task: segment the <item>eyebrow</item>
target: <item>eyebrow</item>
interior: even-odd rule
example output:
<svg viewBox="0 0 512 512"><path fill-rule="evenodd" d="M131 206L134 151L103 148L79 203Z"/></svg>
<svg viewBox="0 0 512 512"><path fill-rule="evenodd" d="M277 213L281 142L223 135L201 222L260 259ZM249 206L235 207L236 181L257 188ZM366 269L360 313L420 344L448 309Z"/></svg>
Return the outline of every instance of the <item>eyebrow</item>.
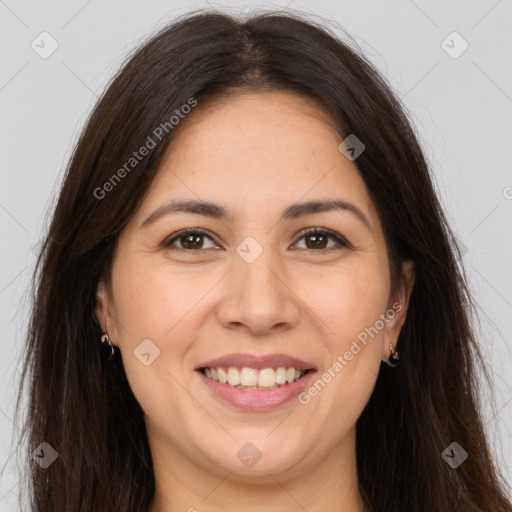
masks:
<svg viewBox="0 0 512 512"><path fill-rule="evenodd" d="M184 200L182 201L171 201L159 207L148 216L141 225L141 228L150 226L163 217L170 214L179 213L188 213L210 217L215 219L232 221L235 216L222 206L212 202L196 200ZM346 211L352 213L358 219L371 231L371 226L367 216L355 205L342 199L332 199L330 200L316 200L299 203L295 203L286 208L281 215L280 220L294 220L309 215L326 212L335 211Z"/></svg>

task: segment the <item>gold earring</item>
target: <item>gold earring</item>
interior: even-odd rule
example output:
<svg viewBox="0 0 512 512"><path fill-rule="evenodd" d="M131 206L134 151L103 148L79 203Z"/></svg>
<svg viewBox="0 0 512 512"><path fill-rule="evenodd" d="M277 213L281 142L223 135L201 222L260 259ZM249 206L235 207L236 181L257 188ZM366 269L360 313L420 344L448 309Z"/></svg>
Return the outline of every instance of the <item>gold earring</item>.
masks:
<svg viewBox="0 0 512 512"><path fill-rule="evenodd" d="M102 343L106 343L110 346L111 350L111 355L108 357L112 357L114 354L114 348L109 337L107 333L106 333L102 335L101 340Z"/></svg>
<svg viewBox="0 0 512 512"><path fill-rule="evenodd" d="M392 344L390 344L390 355L388 359L384 359L383 361L390 366L393 367L397 366L399 359L398 353L394 348Z"/></svg>

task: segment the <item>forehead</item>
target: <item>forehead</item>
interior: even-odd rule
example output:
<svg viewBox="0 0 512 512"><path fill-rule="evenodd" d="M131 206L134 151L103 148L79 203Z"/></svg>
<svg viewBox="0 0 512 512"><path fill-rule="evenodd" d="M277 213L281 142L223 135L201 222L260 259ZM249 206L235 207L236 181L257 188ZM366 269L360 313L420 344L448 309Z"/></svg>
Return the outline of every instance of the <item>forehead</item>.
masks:
<svg viewBox="0 0 512 512"><path fill-rule="evenodd" d="M193 144L195 151L207 150L219 152L223 150L230 151L234 145L244 149L260 144L266 147L272 144L275 148L290 146L297 148L299 142L303 145L306 139L311 139L309 146L318 146L318 140L313 140L320 136L324 139L329 135L329 140L325 140L326 144L336 142L340 136L334 122L325 108L319 103L311 99L289 91L271 91L267 92L237 92L220 95L199 102L198 106L181 121L168 152L176 153L175 149L182 150Z"/></svg>
<svg viewBox="0 0 512 512"><path fill-rule="evenodd" d="M349 161L337 148L343 139L323 106L309 99L292 93L280 92L250 93L225 96L200 104L180 122L141 209L141 215L171 199L193 199L212 200L226 205L241 216L270 213L280 214L286 204L302 200L322 198L343 199L356 203L371 220L377 214L354 161Z"/></svg>

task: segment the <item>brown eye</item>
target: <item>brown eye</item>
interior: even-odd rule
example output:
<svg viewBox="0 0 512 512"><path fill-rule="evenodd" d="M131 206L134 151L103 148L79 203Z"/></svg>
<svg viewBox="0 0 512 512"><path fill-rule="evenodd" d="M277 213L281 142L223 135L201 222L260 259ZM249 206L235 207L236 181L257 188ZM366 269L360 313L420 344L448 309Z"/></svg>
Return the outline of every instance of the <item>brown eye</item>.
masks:
<svg viewBox="0 0 512 512"><path fill-rule="evenodd" d="M204 250L209 247L204 247L205 237L213 242L213 239L205 232L199 229L189 229L180 232L164 241L163 246L167 248L174 248L191 251Z"/></svg>
<svg viewBox="0 0 512 512"><path fill-rule="evenodd" d="M323 234L314 234L312 235L305 235L307 236L303 237L311 243L306 242L307 247L311 249L323 249L327 246L328 240L329 237Z"/></svg>
<svg viewBox="0 0 512 512"><path fill-rule="evenodd" d="M329 230L316 228L310 228L307 232L303 233L300 240L305 240L306 249L318 250L335 248L336 246L349 247L348 242L339 235ZM329 245L329 240L334 240L336 243Z"/></svg>
<svg viewBox="0 0 512 512"><path fill-rule="evenodd" d="M189 249L201 249L203 244L203 239L202 241L203 234L197 234L195 235L184 235L179 238L180 242L184 248Z"/></svg>

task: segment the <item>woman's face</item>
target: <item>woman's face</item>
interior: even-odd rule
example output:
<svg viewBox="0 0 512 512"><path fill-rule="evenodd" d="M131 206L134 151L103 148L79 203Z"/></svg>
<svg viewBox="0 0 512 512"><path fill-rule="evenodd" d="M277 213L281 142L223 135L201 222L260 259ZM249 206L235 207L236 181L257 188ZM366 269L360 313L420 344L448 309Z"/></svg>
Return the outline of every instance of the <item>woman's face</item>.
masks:
<svg viewBox="0 0 512 512"><path fill-rule="evenodd" d="M326 120L328 115L314 103L286 92L239 95L199 106L186 117L138 211L120 236L113 264L111 289L99 283L96 312L102 326L119 349L131 388L144 412L152 453L163 464L182 464L240 479L279 474L283 477L309 473L313 467L333 467L354 449L355 423L371 395L382 359L389 356L389 343L395 345L404 317L410 288L391 297L388 259L382 225L357 168L338 148L342 140ZM412 268L403 268L412 284ZM319 233L307 234L307 228L317 228ZM194 232L179 235L186 228Z"/></svg>

